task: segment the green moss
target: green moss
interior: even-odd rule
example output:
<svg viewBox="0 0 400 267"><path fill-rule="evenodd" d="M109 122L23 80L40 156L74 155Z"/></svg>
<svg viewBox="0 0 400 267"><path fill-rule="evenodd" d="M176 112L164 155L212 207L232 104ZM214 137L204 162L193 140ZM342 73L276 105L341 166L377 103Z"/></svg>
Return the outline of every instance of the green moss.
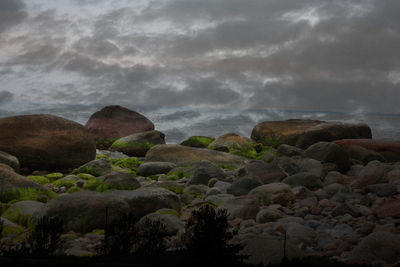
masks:
<svg viewBox="0 0 400 267"><path fill-rule="evenodd" d="M264 136L262 137L257 139L257 141L266 146L271 146L276 148L277 147L280 145L286 143L279 138L280 137L274 136Z"/></svg>
<svg viewBox="0 0 400 267"><path fill-rule="evenodd" d="M46 179L47 177L51 182L62 178L63 176L63 174L61 173L52 173L45 175Z"/></svg>
<svg viewBox="0 0 400 267"><path fill-rule="evenodd" d="M39 201L44 203L53 198L57 197L57 194L55 192L48 190L42 190L34 188L13 188L12 190L8 191L4 191L0 192L0 200L1 202L5 202L12 203L24 200L34 200Z"/></svg>
<svg viewBox="0 0 400 267"><path fill-rule="evenodd" d="M105 230L103 229L96 229L94 230L90 233L97 235L104 235L105 234Z"/></svg>
<svg viewBox="0 0 400 267"><path fill-rule="evenodd" d="M5 203L0 203L0 215L2 215L10 206L9 204Z"/></svg>
<svg viewBox="0 0 400 267"><path fill-rule="evenodd" d="M227 171L229 171L237 169L239 167L235 166L226 164L221 164L219 165L218 166L218 167Z"/></svg>
<svg viewBox="0 0 400 267"><path fill-rule="evenodd" d="M102 184L103 180L102 179L98 179L94 178L96 179L91 179L86 182L83 186L83 189L86 190L96 191L98 187Z"/></svg>
<svg viewBox="0 0 400 267"><path fill-rule="evenodd" d="M74 170L72 173L72 174L77 175L82 173L87 174L94 175L92 176L97 176L97 172L93 169L91 167L85 166L83 166L79 168Z"/></svg>
<svg viewBox="0 0 400 267"><path fill-rule="evenodd" d="M94 179L96 177L90 174L84 173L80 173L78 174L77 175L77 176L79 179L86 180Z"/></svg>
<svg viewBox="0 0 400 267"><path fill-rule="evenodd" d="M185 170L180 170L176 171L171 171L167 173L168 178L166 179L169 180L176 180L184 178L189 178L190 176L190 174L189 173L184 171Z"/></svg>
<svg viewBox="0 0 400 267"><path fill-rule="evenodd" d="M74 186L75 182L76 184L77 179L69 179L61 178L63 179L59 179L53 182L53 185L57 187L66 186L64 187L69 188L73 186Z"/></svg>
<svg viewBox="0 0 400 267"><path fill-rule="evenodd" d="M116 190L134 190L138 188L139 187L133 187L123 186L115 184L103 184L103 183L96 187L96 191L99 192L106 192L113 189Z"/></svg>
<svg viewBox="0 0 400 267"><path fill-rule="evenodd" d="M13 235L17 236L22 234L26 232L26 230L24 228L20 227L8 226L4 226L2 232L2 236L4 237L6 236Z"/></svg>
<svg viewBox="0 0 400 267"><path fill-rule="evenodd" d="M96 148L102 150L107 150L115 141L119 139L120 138L109 138L95 137Z"/></svg>
<svg viewBox="0 0 400 267"><path fill-rule="evenodd" d="M63 240L69 241L74 240L80 237L75 233L65 233L67 234L63 234L59 237Z"/></svg>
<svg viewBox="0 0 400 267"><path fill-rule="evenodd" d="M37 183L42 185L49 184L50 182L50 181L47 177L43 176L28 176L27 178Z"/></svg>
<svg viewBox="0 0 400 267"><path fill-rule="evenodd" d="M183 194L184 188L185 187L181 187L169 185L165 185L161 184L160 186L166 189L175 193L176 194Z"/></svg>
<svg viewBox="0 0 400 267"><path fill-rule="evenodd" d="M181 145L193 147L205 148L209 146L215 139L210 137L202 136L194 136L190 137L181 143Z"/></svg>
<svg viewBox="0 0 400 267"><path fill-rule="evenodd" d="M179 218L179 212L173 209L162 209L158 210L155 212L161 215L169 215L167 214L175 216Z"/></svg>
<svg viewBox="0 0 400 267"><path fill-rule="evenodd" d="M109 157L105 155L101 154L96 154L95 160L96 158L96 160L99 159L105 159L109 160Z"/></svg>
<svg viewBox="0 0 400 267"><path fill-rule="evenodd" d="M29 221L31 217L31 216L26 214L22 214L17 210L11 210L9 209L3 213L2 217L3 217L19 225L26 227L28 227Z"/></svg>
<svg viewBox="0 0 400 267"><path fill-rule="evenodd" d="M125 158L113 159L110 161L112 165L113 165L126 169L136 170L136 169L140 164L139 160L138 159L134 157L129 157L131 158Z"/></svg>
<svg viewBox="0 0 400 267"><path fill-rule="evenodd" d="M72 187L66 191L68 192L66 193L71 193L80 192L84 190L78 187L74 187L76 186Z"/></svg>

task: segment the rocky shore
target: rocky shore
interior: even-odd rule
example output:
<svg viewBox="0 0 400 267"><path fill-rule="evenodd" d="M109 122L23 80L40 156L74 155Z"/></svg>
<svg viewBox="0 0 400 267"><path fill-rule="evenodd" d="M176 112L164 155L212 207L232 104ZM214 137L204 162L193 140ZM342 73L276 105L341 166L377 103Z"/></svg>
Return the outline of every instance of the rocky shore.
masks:
<svg viewBox="0 0 400 267"><path fill-rule="evenodd" d="M108 223L119 220L123 214L132 213L136 216L165 223L164 239L169 250L181 248L185 226L192 212L207 203L228 212L229 226L234 235L230 242L244 247L238 254L250 256L244 262L250 264L280 264L283 258L296 259L311 256L325 257L349 264L379 264L386 266L400 264L400 143L395 141L374 140L369 125L306 120L268 121L255 125L251 137L243 137L231 132L218 137L192 136L180 144L165 144L165 134L156 130L152 122L138 113L119 106L109 106L93 114L85 126L53 115L26 115L0 119L0 209L3 228L0 246L6 248L15 246L24 241L26 234L38 220L44 217L62 219L64 230L56 251L58 255L90 256L99 252L95 249L104 239L105 217Z"/></svg>

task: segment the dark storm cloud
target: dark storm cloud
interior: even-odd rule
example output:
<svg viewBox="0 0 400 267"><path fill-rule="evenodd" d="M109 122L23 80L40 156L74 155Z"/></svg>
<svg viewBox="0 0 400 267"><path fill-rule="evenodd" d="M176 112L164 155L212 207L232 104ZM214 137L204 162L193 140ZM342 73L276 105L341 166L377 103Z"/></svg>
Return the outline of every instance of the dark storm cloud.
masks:
<svg viewBox="0 0 400 267"><path fill-rule="evenodd" d="M14 97L14 94L10 93L12 92L6 91L0 91L0 105L6 104L12 101Z"/></svg>
<svg viewBox="0 0 400 267"><path fill-rule="evenodd" d="M26 17L25 6L23 2L19 0L1 0L0 3L0 32L4 31L5 30L11 26L15 25L21 22Z"/></svg>
<svg viewBox="0 0 400 267"><path fill-rule="evenodd" d="M200 116L200 113L196 111L192 111L189 110L185 111L178 111L171 114L165 115L160 118L161 121L170 121L186 119L192 119L197 117Z"/></svg>

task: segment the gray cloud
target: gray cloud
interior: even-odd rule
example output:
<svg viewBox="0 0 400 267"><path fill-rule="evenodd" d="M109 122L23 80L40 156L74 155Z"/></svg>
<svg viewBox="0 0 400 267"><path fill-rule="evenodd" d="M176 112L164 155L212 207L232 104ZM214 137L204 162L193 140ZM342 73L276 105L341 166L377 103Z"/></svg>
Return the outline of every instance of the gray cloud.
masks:
<svg viewBox="0 0 400 267"><path fill-rule="evenodd" d="M1 0L0 3L0 32L4 31L5 30L11 26L15 25L21 22L26 16L25 7L24 3L20 0Z"/></svg>
<svg viewBox="0 0 400 267"><path fill-rule="evenodd" d="M0 91L0 105L6 104L12 101L14 97L14 94L10 93L12 92L6 91Z"/></svg>

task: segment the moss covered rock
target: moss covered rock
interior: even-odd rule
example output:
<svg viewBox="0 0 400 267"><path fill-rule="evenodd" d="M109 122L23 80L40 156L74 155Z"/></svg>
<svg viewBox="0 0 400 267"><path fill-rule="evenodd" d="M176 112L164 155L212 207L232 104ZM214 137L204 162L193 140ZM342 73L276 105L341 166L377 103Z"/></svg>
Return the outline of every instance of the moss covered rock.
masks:
<svg viewBox="0 0 400 267"><path fill-rule="evenodd" d="M94 176L99 176L104 175L112 171L112 167L110 162L106 159L97 159L99 160L94 160L87 163L77 169L75 169L72 173L76 175L82 173L90 174Z"/></svg>
<svg viewBox="0 0 400 267"><path fill-rule="evenodd" d="M140 187L141 186L140 184L132 174L124 172L113 172L104 176L104 180L100 187L98 187L98 190L103 191L110 190L108 189L127 190L134 190Z"/></svg>
<svg viewBox="0 0 400 267"><path fill-rule="evenodd" d="M211 137L201 136L192 136L182 142L181 145L186 146L200 148L207 148L215 139Z"/></svg>
<svg viewBox="0 0 400 267"><path fill-rule="evenodd" d="M21 201L11 204L11 206L1 215L5 218L19 225L26 227L28 227L30 218L31 218L32 214L44 206L45 204L41 202L29 200L25 200L27 201Z"/></svg>

